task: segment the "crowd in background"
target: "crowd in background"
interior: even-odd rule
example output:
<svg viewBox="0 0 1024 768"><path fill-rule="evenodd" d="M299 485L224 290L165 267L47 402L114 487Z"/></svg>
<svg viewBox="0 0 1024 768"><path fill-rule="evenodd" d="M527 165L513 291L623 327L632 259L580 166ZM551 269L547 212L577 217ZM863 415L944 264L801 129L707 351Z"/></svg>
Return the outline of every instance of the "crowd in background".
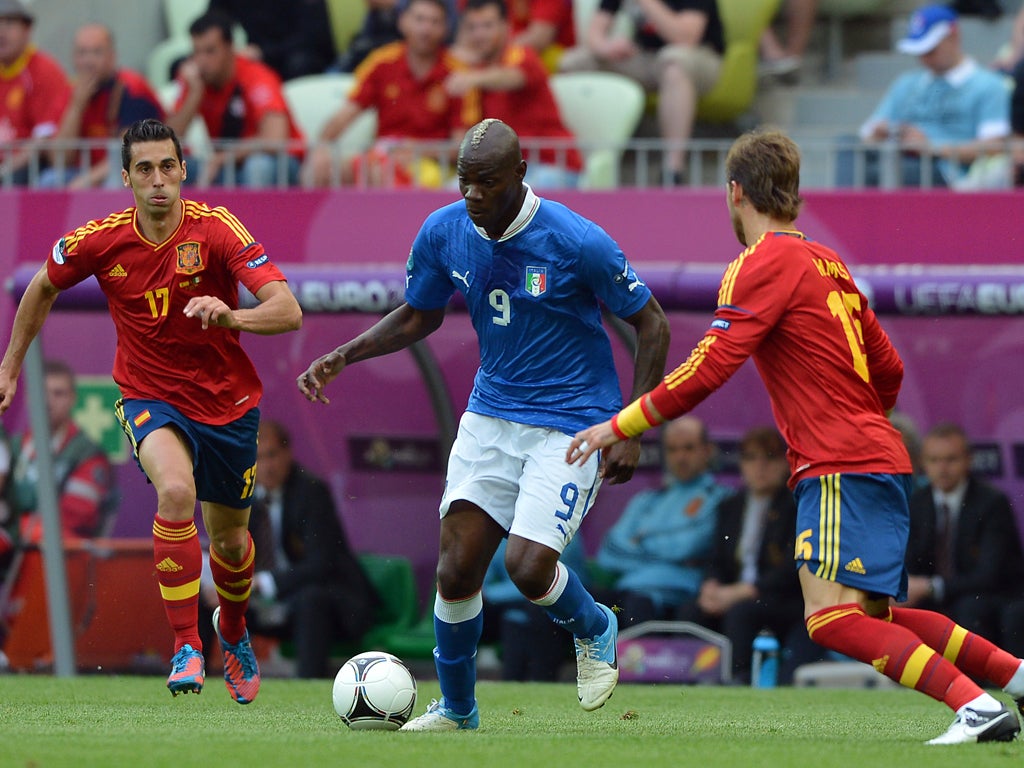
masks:
<svg viewBox="0 0 1024 768"><path fill-rule="evenodd" d="M385 187L453 185L454 147L467 128L486 115L508 121L529 149L530 183L541 189L579 186L586 161L549 78L569 72L612 72L638 83L647 94L646 117L635 132L661 140L651 180L662 185L702 184L689 166L695 125L701 121L701 104L728 75L729 2L716 0L600 0L591 5L565 0L365 0L360 29L342 43L333 37L328 0L283 3L211 0L205 12L191 21L181 52L157 83L119 63L113 33L103 23L85 23L74 34L70 73L33 41L34 10L22 0L1 0L0 15L0 180L4 184L78 188L121 185L118 137L135 119L163 118L187 139L190 127L200 123L206 136L202 147L188 142L191 184L252 187L350 184ZM962 51L956 8L964 3L923 5L911 17L897 50L918 59L920 67L897 78L885 98L848 141L833 183L840 186L919 185L967 188L1009 186L1023 158L1006 153L1009 139L1024 134L1024 97L1009 85L1024 74L1024 7L1017 16L1012 37L990 61L978 62ZM817 17L817 0L786 0L776 21L760 35L759 88L767 78L795 78L808 67L806 55ZM326 73L353 73L352 88L318 109L333 113L322 125L310 130L287 95L287 82ZM370 148L356 154L339 152L338 141L362 113L373 111L377 121ZM892 148L901 160L890 176L878 162ZM588 8L589 19L573 18L580 8Z"/></svg>

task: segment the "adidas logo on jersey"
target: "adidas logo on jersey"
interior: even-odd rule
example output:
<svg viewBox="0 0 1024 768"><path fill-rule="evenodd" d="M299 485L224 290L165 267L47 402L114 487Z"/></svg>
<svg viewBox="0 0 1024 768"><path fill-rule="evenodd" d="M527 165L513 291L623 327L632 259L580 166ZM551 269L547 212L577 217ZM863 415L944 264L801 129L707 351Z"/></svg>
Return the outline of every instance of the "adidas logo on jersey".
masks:
<svg viewBox="0 0 1024 768"><path fill-rule="evenodd" d="M119 263L108 272L108 276L114 278L123 277L127 277L127 273L123 266Z"/></svg>
<svg viewBox="0 0 1024 768"><path fill-rule="evenodd" d="M865 575L866 571L860 558L858 557L849 562L845 567L845 570L854 573Z"/></svg>
<svg viewBox="0 0 1024 768"><path fill-rule="evenodd" d="M184 568L178 564L172 559L170 557L166 557L156 565L157 570L166 573L173 573L182 571Z"/></svg>

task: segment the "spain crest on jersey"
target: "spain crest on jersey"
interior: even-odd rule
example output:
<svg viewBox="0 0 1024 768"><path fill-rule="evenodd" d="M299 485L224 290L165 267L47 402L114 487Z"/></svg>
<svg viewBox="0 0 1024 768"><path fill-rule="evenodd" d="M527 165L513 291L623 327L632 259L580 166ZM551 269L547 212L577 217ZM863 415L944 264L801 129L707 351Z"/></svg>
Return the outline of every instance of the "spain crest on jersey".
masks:
<svg viewBox="0 0 1024 768"><path fill-rule="evenodd" d="M540 267L526 266L526 292L535 297L537 297L546 292L547 284L547 274L546 267Z"/></svg>
<svg viewBox="0 0 1024 768"><path fill-rule="evenodd" d="M200 245L198 242L190 241L176 245L177 261L176 273L190 275L203 270L204 268L200 251Z"/></svg>

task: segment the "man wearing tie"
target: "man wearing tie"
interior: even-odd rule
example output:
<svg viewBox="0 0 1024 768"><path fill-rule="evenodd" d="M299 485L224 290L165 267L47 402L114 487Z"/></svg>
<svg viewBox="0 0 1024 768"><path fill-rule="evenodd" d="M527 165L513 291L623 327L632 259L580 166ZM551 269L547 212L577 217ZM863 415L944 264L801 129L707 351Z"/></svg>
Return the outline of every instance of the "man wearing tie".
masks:
<svg viewBox="0 0 1024 768"><path fill-rule="evenodd" d="M944 422L931 429L922 442L922 463L928 482L910 497L911 524L906 563L909 579L907 606L939 610L966 628L1000 644L999 611L1005 601L1024 594L1024 562L1020 538L1013 510L1006 494L971 473L971 454L968 439L962 427Z"/></svg>

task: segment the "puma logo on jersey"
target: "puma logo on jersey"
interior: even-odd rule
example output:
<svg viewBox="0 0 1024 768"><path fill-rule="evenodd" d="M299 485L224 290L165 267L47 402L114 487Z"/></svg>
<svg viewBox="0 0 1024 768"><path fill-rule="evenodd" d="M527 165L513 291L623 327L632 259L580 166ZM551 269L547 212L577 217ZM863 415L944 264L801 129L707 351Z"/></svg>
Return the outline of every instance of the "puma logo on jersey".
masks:
<svg viewBox="0 0 1024 768"><path fill-rule="evenodd" d="M630 283L627 287L628 292L632 292L636 288L642 286L646 286L638 276L634 282Z"/></svg>
<svg viewBox="0 0 1024 768"><path fill-rule="evenodd" d="M463 282L468 290L470 286L468 280L470 272L468 269L465 274L461 275L456 271L452 269L451 277Z"/></svg>
<svg viewBox="0 0 1024 768"><path fill-rule="evenodd" d="M119 263L108 272L108 276L114 278L118 278L127 277L127 273L123 266Z"/></svg>

